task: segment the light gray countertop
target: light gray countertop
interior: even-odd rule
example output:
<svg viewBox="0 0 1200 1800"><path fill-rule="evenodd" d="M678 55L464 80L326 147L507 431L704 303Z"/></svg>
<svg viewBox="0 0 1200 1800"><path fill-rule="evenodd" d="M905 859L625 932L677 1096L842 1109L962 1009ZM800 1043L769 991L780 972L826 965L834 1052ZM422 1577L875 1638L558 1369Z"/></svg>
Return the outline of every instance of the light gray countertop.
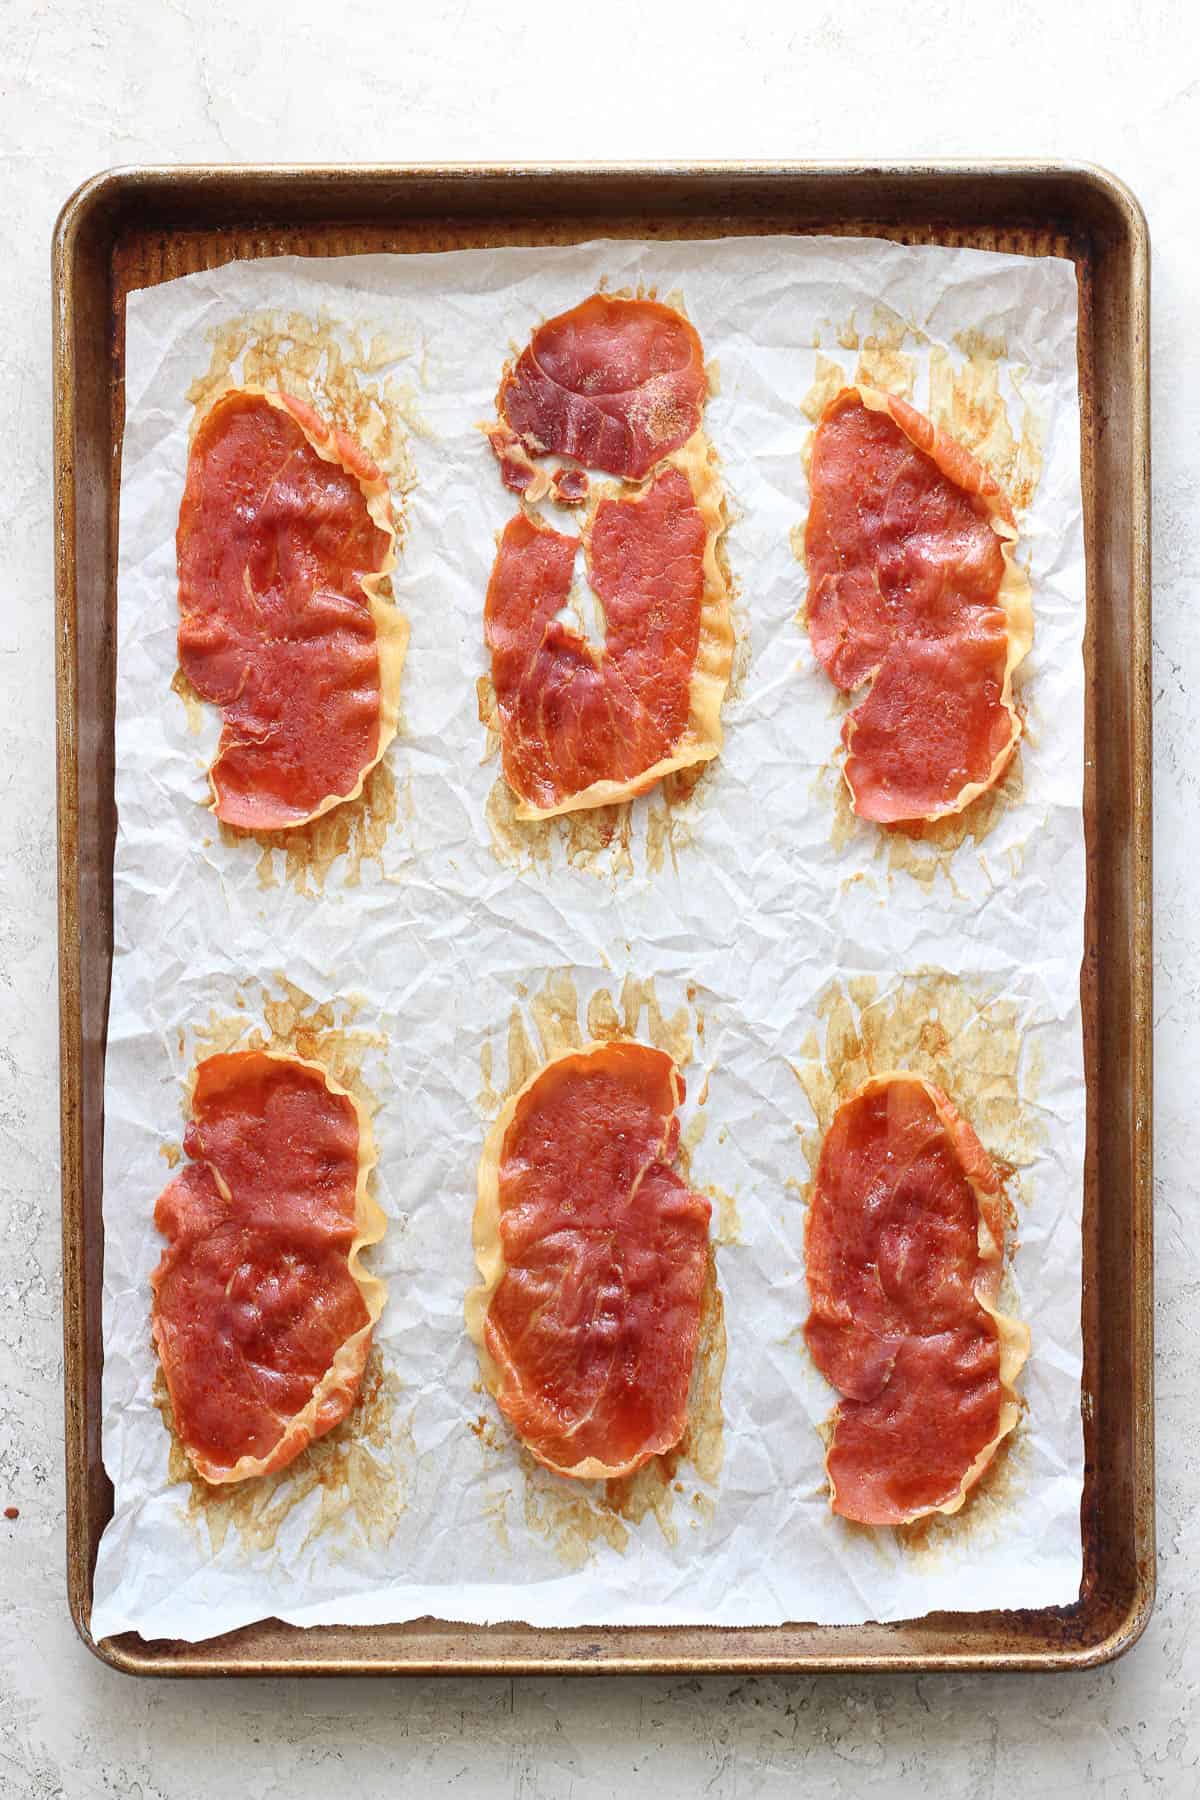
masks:
<svg viewBox="0 0 1200 1800"><path fill-rule="evenodd" d="M601 1797L643 1786L661 1796L961 1796L1112 1800L1149 1791L1183 1799L1200 1791L1200 1393L1196 1354L1200 1280L1197 1067L1200 846L1200 328L1200 30L1194 0L1064 0L1055 8L1024 0L993 12L948 0L736 7L619 4L573 16L452 0L411 13L401 4L263 6L256 0L4 0L0 7L0 420L0 771L8 846L0 879L0 1506L19 1506L17 1521L0 1520L0 1795L138 1800L298 1800L346 1792ZM1118 1666L1069 1677L142 1684L112 1674L81 1648L66 1613L64 1586L56 1044L49 248L56 209L82 178L112 163L183 161L977 156L990 154L1098 160L1126 179L1147 209L1154 243L1155 699L1159 1603L1143 1642Z"/></svg>

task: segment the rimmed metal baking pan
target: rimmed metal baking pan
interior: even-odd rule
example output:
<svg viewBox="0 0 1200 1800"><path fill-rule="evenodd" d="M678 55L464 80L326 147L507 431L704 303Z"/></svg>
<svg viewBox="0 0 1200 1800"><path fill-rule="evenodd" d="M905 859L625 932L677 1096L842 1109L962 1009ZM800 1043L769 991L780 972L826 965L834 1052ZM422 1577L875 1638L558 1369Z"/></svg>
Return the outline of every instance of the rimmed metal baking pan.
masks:
<svg viewBox="0 0 1200 1800"><path fill-rule="evenodd" d="M53 247L60 990L68 1587L72 1613L83 1640L117 1669L154 1674L677 1672L1083 1667L1115 1657L1135 1641L1150 1615L1154 1590L1151 1143L1151 836L1148 336L1149 250L1145 217L1120 182L1095 167L1013 162L874 165L181 167L116 169L85 184L62 209ZM196 1645L126 1636L95 1643L89 1628L95 1549L113 1504L100 1453L103 1077L112 938L115 611L125 303L131 290L235 259L581 241L598 236L702 237L774 232L851 234L1074 258L1080 282L1079 358L1088 598L1085 804L1089 884L1082 990L1088 1096L1083 1263L1085 1477L1083 1590L1076 1606L1023 1612L933 1615L911 1623L841 1627L536 1629L512 1624L480 1628L427 1620L387 1627L294 1629L272 1620Z"/></svg>

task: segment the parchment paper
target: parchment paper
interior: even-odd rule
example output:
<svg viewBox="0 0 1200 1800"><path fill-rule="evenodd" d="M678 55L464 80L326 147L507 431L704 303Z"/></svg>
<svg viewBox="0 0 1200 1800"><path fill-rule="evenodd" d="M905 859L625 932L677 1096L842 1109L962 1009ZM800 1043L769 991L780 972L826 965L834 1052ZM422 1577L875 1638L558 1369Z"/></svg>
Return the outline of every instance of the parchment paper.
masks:
<svg viewBox="0 0 1200 1800"><path fill-rule="evenodd" d="M198 1639L270 1614L295 1622L522 1619L536 1624L891 1620L939 1608L1027 1607L1075 1600L1081 1575L1080 1252L1084 1095L1078 990L1084 903L1082 784L1084 586L1073 268L1068 262L850 240L758 238L235 264L134 294L129 301L120 537L115 942L106 1085L103 1448L116 1508L99 1550L93 1631ZM705 425L721 457L734 519L725 543L739 593L741 648L721 760L678 818L655 795L635 805L627 868L611 850L570 858L561 835L520 868L496 853L486 811L499 764L485 759L474 684L485 668L480 614L497 533L513 510L476 423L491 416L501 362L535 324L601 283L679 292L717 370ZM415 479L395 591L411 623L400 738L389 754L400 810L377 861L335 863L316 899L285 879L263 888L254 844L224 841L204 806L215 713L197 737L176 694L174 533L187 456L188 385L209 366L211 332L260 308L326 319L386 348L379 376L408 391ZM682 1010L695 1043L685 1116L694 1182L730 1197L713 1215L728 1337L722 1467L712 1482L684 1463L659 1508L636 1521L529 1471L486 1393L462 1322L476 1162L494 1099L480 1069L489 1048L500 1091L514 1006L536 1044L535 995L564 967L581 997L651 979L664 1015ZM377 1336L385 1402L344 1486L276 1496L252 1527L197 1506L191 1485L168 1478L169 1438L155 1403L147 1279L162 1249L151 1214L183 1127L182 1084L210 1014L259 1022L281 974L318 1003L363 996L355 1026L376 1033L363 1072L378 1097L379 1195L391 1225L373 1260L391 1292ZM991 343L1009 419L1041 440L1043 469L1020 529L1033 580L1037 636L1019 686L1030 724L1017 782L989 834L940 857L926 844L898 857L874 828L844 822L832 769L841 713L798 620L805 580L788 536L807 514L804 403L824 355L854 373L853 333L885 343L899 320L917 368L915 403L927 404L930 356ZM1008 1299L1033 1328L1022 1423L991 1498L918 1540L845 1526L828 1512L818 1428L835 1399L804 1352L803 1192L816 1121L800 1071L822 1063L875 982L877 1016L910 1009L931 969L962 980L927 990L980 1103L973 1120L995 1154L1014 1164L1019 1240Z"/></svg>

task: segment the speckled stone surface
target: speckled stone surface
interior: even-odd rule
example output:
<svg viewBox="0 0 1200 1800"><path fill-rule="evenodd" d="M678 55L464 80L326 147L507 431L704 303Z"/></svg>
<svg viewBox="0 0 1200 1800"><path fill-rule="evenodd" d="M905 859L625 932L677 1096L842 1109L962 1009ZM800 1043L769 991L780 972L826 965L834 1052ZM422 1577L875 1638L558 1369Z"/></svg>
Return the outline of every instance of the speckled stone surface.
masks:
<svg viewBox="0 0 1200 1800"><path fill-rule="evenodd" d="M1195 1352L1200 1302L1196 1104L1200 717L1200 219L1195 200L1200 141L1200 33L1194 0L1015 1L1000 13L945 0L736 6L620 1L572 20L498 4L332 6L309 0L278 10L250 0L0 0L0 420L0 776L6 844L0 872L0 1507L19 1506L18 1520L0 1519L0 1795L138 1800L306 1800L342 1792L601 1797L638 1789L661 1797L949 1795L974 1800L1200 1795L1200 1427ZM1142 1643L1119 1665L1084 1676L795 1680L137 1684L100 1667L75 1640L64 1599L54 917L49 242L56 209L81 179L112 163L198 160L796 156L856 158L987 154L1082 157L1113 167L1143 200L1154 239L1156 982L1160 1569L1158 1610ZM587 34L604 31L609 51L586 53Z"/></svg>

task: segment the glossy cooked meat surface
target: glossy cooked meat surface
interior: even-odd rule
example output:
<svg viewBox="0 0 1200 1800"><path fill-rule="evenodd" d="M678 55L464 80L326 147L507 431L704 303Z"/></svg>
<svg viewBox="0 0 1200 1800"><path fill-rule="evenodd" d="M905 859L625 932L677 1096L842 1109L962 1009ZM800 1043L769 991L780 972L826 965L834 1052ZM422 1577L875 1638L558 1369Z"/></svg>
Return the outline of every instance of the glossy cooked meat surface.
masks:
<svg viewBox="0 0 1200 1800"><path fill-rule="evenodd" d="M497 1372L497 1401L535 1457L559 1472L590 1476L627 1474L678 1442L684 1430L708 1262L710 1205L674 1171L683 1085L668 1054L639 1044L619 1041L568 1053L549 1064L523 1091L483 1164L480 1193L483 1238L498 1232L502 1271L488 1301L482 1339Z"/></svg>
<svg viewBox="0 0 1200 1800"><path fill-rule="evenodd" d="M177 1433L196 1468L211 1483L279 1469L346 1415L355 1401L369 1344L371 1318L349 1257L359 1226L356 1204L361 1150L359 1117L348 1095L333 1091L315 1065L258 1052L211 1056L199 1068L184 1145L189 1161L159 1197L154 1221L168 1242L153 1278L153 1332L170 1394Z"/></svg>
<svg viewBox="0 0 1200 1800"><path fill-rule="evenodd" d="M686 731L705 589L706 527L685 472L667 464L641 493L602 498L581 538L558 532L526 512L515 515L503 532L485 604L485 630L498 709L505 777L517 797L535 808L550 809L598 782L631 782L669 756ZM598 651L578 629L556 617L568 601L581 543L591 584L603 606L606 625L605 647Z"/></svg>
<svg viewBox="0 0 1200 1800"><path fill-rule="evenodd" d="M623 478L641 479L664 457L684 444L699 426L708 388L699 334L677 310L652 300L621 298L598 293L541 325L502 382L497 402L499 415L529 456L550 453L569 456L585 467ZM510 439L492 440L509 485L520 489L528 477Z"/></svg>
<svg viewBox="0 0 1200 1800"><path fill-rule="evenodd" d="M976 460L902 400L846 387L827 406L815 434L810 474L811 501L805 541L809 583L807 618L813 649L830 678L847 694L867 688L844 722L845 774L859 815L884 824L931 818L953 811L1001 776L1021 730L1011 698L1011 671L1027 647L1025 623L1007 612L1005 543L1013 540L1011 507L995 482Z"/></svg>
<svg viewBox="0 0 1200 1800"><path fill-rule="evenodd" d="M827 1463L835 1512L870 1525L899 1525L932 1510L954 1510L1016 1415L1006 1379L1014 1372L1006 1349L1025 1342L1023 1329L995 1312L1004 1243L1004 1202L996 1171L978 1139L941 1090L917 1077L896 1074L875 1078L840 1105L823 1143L806 1226L806 1260L811 1309L804 1336L818 1368L841 1393Z"/></svg>
<svg viewBox="0 0 1200 1800"><path fill-rule="evenodd" d="M361 482L381 483L378 469L344 433L331 433L309 408L286 397L234 390L220 398L201 422L191 448L177 535L180 667L198 694L221 709L224 729L210 776L218 818L243 829L277 830L300 824L335 799L355 792L379 753L382 697L377 631L364 581L388 566L394 539L373 520ZM310 435L337 451L333 462L318 454Z"/></svg>

